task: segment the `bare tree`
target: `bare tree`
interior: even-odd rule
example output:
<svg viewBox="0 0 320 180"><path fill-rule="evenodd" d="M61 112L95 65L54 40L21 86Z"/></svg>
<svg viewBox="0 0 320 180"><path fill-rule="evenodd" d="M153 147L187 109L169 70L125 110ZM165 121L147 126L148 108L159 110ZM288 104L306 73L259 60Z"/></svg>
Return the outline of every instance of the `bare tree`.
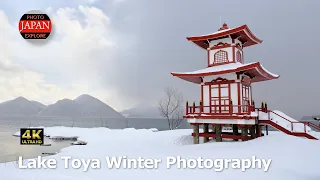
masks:
<svg viewBox="0 0 320 180"><path fill-rule="evenodd" d="M183 102L183 98L182 93L179 92L171 87L167 87L164 91L165 91L165 97L162 99L158 101L158 109L160 113L161 116L166 118L168 122L169 129L172 130L178 128L183 119L183 110L182 106Z"/></svg>

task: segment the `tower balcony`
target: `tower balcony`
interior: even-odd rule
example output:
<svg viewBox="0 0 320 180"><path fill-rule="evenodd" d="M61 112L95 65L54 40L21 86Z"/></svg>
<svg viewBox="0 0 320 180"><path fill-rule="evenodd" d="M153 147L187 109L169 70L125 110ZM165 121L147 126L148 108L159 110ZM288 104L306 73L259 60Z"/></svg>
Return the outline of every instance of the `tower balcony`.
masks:
<svg viewBox="0 0 320 180"><path fill-rule="evenodd" d="M250 102L251 101L247 101L243 103L245 105L236 105L231 102L233 101L231 101L227 104L207 105L203 105L201 101L197 106L195 102L191 105L189 105L187 101L186 106L186 114L184 118L192 118L211 119L254 119L259 115L256 113L256 109L254 101ZM267 111L267 104L262 103L262 107L258 109L262 109L263 111Z"/></svg>

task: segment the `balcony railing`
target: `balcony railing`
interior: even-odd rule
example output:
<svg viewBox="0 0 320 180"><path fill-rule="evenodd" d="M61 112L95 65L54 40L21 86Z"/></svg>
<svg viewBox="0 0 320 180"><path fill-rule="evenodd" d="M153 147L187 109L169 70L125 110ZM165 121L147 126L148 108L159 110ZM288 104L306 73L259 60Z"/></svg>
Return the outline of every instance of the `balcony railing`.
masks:
<svg viewBox="0 0 320 180"><path fill-rule="evenodd" d="M232 114L239 115L250 115L252 111L254 113L256 109L254 101L247 101L247 105L233 105L232 101L229 102L229 104L211 105L205 105L200 101L199 105L196 105L195 101L192 105L189 105L187 101L186 104L186 115L193 114L213 115L234 115ZM260 111L265 112L267 112L267 104L263 102L261 105Z"/></svg>

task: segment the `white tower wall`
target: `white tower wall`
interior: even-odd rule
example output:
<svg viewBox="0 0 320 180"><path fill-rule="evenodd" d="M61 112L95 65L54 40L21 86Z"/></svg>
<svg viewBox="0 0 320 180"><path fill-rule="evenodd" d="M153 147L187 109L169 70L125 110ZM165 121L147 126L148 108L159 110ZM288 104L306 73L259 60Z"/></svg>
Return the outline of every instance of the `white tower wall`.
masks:
<svg viewBox="0 0 320 180"><path fill-rule="evenodd" d="M242 45L242 44L239 40L235 39L233 44L231 37L227 38L221 39L210 41L209 48L211 48L216 45L220 43L226 43L232 46L230 47L221 48L210 50L209 53L209 63L211 66L214 62L214 54L219 51L222 50L227 52L228 56L228 62L233 62L234 59L232 58L235 57L236 59L236 54L236 53L238 50L236 47L234 52L233 49L238 43L241 47ZM240 51L242 57L243 57L243 53L244 52ZM233 56L233 52L235 55ZM236 60L235 58L235 62Z"/></svg>

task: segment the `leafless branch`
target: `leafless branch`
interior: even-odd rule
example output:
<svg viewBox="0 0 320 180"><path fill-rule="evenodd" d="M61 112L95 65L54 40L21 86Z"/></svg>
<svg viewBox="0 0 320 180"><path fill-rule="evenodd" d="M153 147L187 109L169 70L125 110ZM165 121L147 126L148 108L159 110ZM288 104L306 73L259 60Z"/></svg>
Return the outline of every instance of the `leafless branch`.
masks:
<svg viewBox="0 0 320 180"><path fill-rule="evenodd" d="M183 98L182 94L175 89L171 88L173 87L168 87L164 90L165 92L165 97L162 99L158 101L158 109L161 116L166 118L168 122L168 125L170 130L175 129L178 127L182 120L183 112L182 108Z"/></svg>

